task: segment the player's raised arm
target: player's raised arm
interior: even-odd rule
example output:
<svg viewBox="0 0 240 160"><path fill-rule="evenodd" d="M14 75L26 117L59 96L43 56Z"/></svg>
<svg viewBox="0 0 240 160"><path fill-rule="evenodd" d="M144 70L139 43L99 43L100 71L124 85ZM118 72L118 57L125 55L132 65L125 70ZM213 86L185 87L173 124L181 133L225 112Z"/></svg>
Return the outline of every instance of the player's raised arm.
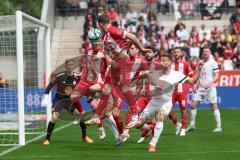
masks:
<svg viewBox="0 0 240 160"><path fill-rule="evenodd" d="M127 40L128 38L142 53L151 52L152 52L152 50L144 48L141 44L138 39L135 35L131 33L125 32L126 36L125 34Z"/></svg>
<svg viewBox="0 0 240 160"><path fill-rule="evenodd" d="M187 78L185 82L185 83L194 84L198 81L200 73L199 69L198 71L197 69L196 73L193 78L187 77Z"/></svg>
<svg viewBox="0 0 240 160"><path fill-rule="evenodd" d="M49 99L48 101L49 97L49 94L52 88L56 83L57 82L57 78L59 74L52 80L51 81L47 86L45 90L45 94L44 97L41 102L41 106L48 106Z"/></svg>

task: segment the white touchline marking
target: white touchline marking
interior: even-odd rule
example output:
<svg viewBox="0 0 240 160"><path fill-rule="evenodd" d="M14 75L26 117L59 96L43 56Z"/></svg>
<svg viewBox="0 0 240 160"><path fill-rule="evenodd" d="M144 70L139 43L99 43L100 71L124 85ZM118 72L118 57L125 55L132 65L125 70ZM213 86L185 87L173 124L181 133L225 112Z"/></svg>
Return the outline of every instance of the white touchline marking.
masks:
<svg viewBox="0 0 240 160"><path fill-rule="evenodd" d="M30 157L30 159L35 158L46 158L51 159L52 158L67 157L71 155L64 155L54 156L50 155L42 156L38 155L40 156L24 156L20 157L22 156L14 157L3 157L1 158L8 159L21 159L21 158L25 159L29 159Z"/></svg>
<svg viewBox="0 0 240 160"><path fill-rule="evenodd" d="M227 151L200 151L196 152L198 151L194 152L159 152L151 153L148 152L146 153L140 155L143 156L147 154L148 155L170 155L185 154L201 154L216 153L240 153L240 150L231 150ZM96 156L135 156L140 154L93 154Z"/></svg>
<svg viewBox="0 0 240 160"><path fill-rule="evenodd" d="M16 146L12 148L11 148L0 153L0 157L1 157L7 154L20 148L25 147L23 146ZM40 135L36 137L35 138L28 141L27 141L25 146L30 143L31 143L45 136L45 134L41 134L43 135ZM60 127L55 129L54 132L54 133L59 131L63 129L72 125L72 121L71 123L69 123Z"/></svg>

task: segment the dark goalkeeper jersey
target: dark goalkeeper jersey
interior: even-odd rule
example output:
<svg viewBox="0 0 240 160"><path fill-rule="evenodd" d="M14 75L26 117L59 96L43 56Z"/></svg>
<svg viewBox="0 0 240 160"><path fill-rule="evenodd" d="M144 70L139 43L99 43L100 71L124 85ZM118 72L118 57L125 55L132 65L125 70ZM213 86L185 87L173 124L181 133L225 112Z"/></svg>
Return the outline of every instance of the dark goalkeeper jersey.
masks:
<svg viewBox="0 0 240 160"><path fill-rule="evenodd" d="M55 77L48 85L46 89L45 94L49 94L50 91L53 86L56 86L56 97L61 98L70 98L70 96L72 93L75 86L77 85L80 80L80 76L79 76L75 73L68 74L65 72L59 72Z"/></svg>

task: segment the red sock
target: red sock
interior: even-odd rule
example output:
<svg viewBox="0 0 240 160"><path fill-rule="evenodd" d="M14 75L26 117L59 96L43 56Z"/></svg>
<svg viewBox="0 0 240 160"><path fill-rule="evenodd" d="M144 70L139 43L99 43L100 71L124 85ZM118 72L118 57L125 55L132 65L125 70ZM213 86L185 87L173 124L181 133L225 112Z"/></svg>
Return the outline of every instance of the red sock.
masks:
<svg viewBox="0 0 240 160"><path fill-rule="evenodd" d="M185 130L186 126L188 119L188 115L187 111L183 111L181 110L182 124L182 128L184 128Z"/></svg>
<svg viewBox="0 0 240 160"><path fill-rule="evenodd" d="M126 124L129 124L131 120L130 117L131 117L131 113L129 109L127 109L126 116Z"/></svg>
<svg viewBox="0 0 240 160"><path fill-rule="evenodd" d="M131 92L132 91L128 91L124 93L123 93L128 102L129 106L130 106L130 110L132 115L137 115L138 114L137 110L137 106L135 105L136 103L136 101Z"/></svg>
<svg viewBox="0 0 240 160"><path fill-rule="evenodd" d="M176 126L177 122L177 119L173 111L172 110L170 111L168 116L171 121L172 119L172 121Z"/></svg>
<svg viewBox="0 0 240 160"><path fill-rule="evenodd" d="M102 113L104 109L107 105L109 97L109 95L103 94L102 95L99 102L97 107L95 113L96 114L100 116Z"/></svg>
<svg viewBox="0 0 240 160"><path fill-rule="evenodd" d="M116 123L118 130L119 134L123 134L124 130L124 125L122 120L120 116L113 116L114 119Z"/></svg>
<svg viewBox="0 0 240 160"><path fill-rule="evenodd" d="M79 99L77 98L73 100L73 103L76 108L77 109L79 113L83 113L84 111Z"/></svg>
<svg viewBox="0 0 240 160"><path fill-rule="evenodd" d="M112 91L111 91L114 102L114 106L118 108L118 109L122 109L121 108L123 104L123 99L122 101L123 98L121 97L123 97L121 93L121 89L120 91L119 87L114 86L112 89Z"/></svg>

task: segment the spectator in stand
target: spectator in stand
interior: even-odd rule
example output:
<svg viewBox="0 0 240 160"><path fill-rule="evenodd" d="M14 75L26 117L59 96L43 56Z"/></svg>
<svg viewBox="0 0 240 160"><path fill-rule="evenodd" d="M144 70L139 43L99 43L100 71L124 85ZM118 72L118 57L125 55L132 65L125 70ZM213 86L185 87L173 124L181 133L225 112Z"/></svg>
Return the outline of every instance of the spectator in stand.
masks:
<svg viewBox="0 0 240 160"><path fill-rule="evenodd" d="M132 25L136 26L137 22L138 16L137 12L133 10L131 6L128 6L128 11L125 17L126 21L125 27L129 27L127 26Z"/></svg>
<svg viewBox="0 0 240 160"><path fill-rule="evenodd" d="M157 16L154 11L149 11L147 16L148 24L150 24L154 21L158 22L157 21Z"/></svg>
<svg viewBox="0 0 240 160"><path fill-rule="evenodd" d="M181 25L184 27L185 30L186 27L184 23L179 19L175 27L174 28L174 32L176 36L177 34L176 35L177 29L178 31Z"/></svg>
<svg viewBox="0 0 240 160"><path fill-rule="evenodd" d="M221 71L223 68L223 64L224 60L223 57L220 56L218 52L214 52L214 60L217 62L218 66L218 67Z"/></svg>
<svg viewBox="0 0 240 160"><path fill-rule="evenodd" d="M157 4L158 12L158 13L162 13L164 16L167 12L168 14L168 1L166 0L158 0Z"/></svg>
<svg viewBox="0 0 240 160"><path fill-rule="evenodd" d="M211 30L211 35L212 39L218 37L219 35L220 37L222 33L221 32L218 28L218 26L214 26L213 30Z"/></svg>
<svg viewBox="0 0 240 160"><path fill-rule="evenodd" d="M226 47L224 47L223 52L224 59L231 60L234 56L234 50L233 50L230 42L227 42L226 45Z"/></svg>
<svg viewBox="0 0 240 160"><path fill-rule="evenodd" d="M183 59L187 61L190 60L190 52L189 47L186 42L184 43L183 44L182 50L184 54L184 58L186 59Z"/></svg>
<svg viewBox="0 0 240 160"><path fill-rule="evenodd" d="M199 58L200 54L200 49L197 45L197 43L193 43L189 49L190 57L191 60L194 56L195 57Z"/></svg>
<svg viewBox="0 0 240 160"><path fill-rule="evenodd" d="M158 33L159 31L159 26L158 26L156 21L152 20L154 21L151 21L150 30L149 32L151 36L152 32L154 32Z"/></svg>
<svg viewBox="0 0 240 160"><path fill-rule="evenodd" d="M144 10L146 11L155 10L156 2L156 0L144 0L145 4Z"/></svg>
<svg viewBox="0 0 240 160"><path fill-rule="evenodd" d="M110 8L114 8L114 10L117 10L119 7L118 0L107 0L106 3L107 1L107 6Z"/></svg>
<svg viewBox="0 0 240 160"><path fill-rule="evenodd" d="M188 42L187 42L189 46L192 46L194 44L199 45L200 42L199 37L196 26L193 26L191 31L190 34L189 39L188 37Z"/></svg>
<svg viewBox="0 0 240 160"><path fill-rule="evenodd" d="M240 8L238 8L237 11L237 13L233 14L230 19L230 21L233 27L233 32L236 34L240 34Z"/></svg>
<svg viewBox="0 0 240 160"><path fill-rule="evenodd" d="M119 8L118 10L119 14L122 14L119 16L124 17L125 17L127 12L128 4L128 0L118 0Z"/></svg>
<svg viewBox="0 0 240 160"><path fill-rule="evenodd" d="M165 37L161 37L160 42L159 50L161 50L168 51L168 47L167 40L166 41Z"/></svg>
<svg viewBox="0 0 240 160"><path fill-rule="evenodd" d="M111 8L110 9L107 14L109 17L112 23L112 25L113 25L117 27L118 27L118 14L113 7Z"/></svg>
<svg viewBox="0 0 240 160"><path fill-rule="evenodd" d="M159 36L162 37L166 38L168 33L166 32L164 26L161 26L159 31L158 32Z"/></svg>
<svg viewBox="0 0 240 160"><path fill-rule="evenodd" d="M93 8L97 8L98 4L98 0L89 0L88 3L88 7L91 8L89 7Z"/></svg>
<svg viewBox="0 0 240 160"><path fill-rule="evenodd" d="M8 88L9 87L8 83L5 78L4 78L2 73L0 73L0 88Z"/></svg>
<svg viewBox="0 0 240 160"><path fill-rule="evenodd" d="M229 31L228 27L224 27L224 30L222 35L221 36L221 40L227 42L231 42L232 43L233 42L233 38Z"/></svg>
<svg viewBox="0 0 240 160"><path fill-rule="evenodd" d="M176 48L174 47L179 47L178 39L175 35L174 31L173 30L169 30L171 31L169 32L167 41L168 43L168 48L171 49Z"/></svg>
<svg viewBox="0 0 240 160"><path fill-rule="evenodd" d="M233 60L235 70L236 69L240 69L240 54L239 54L235 56Z"/></svg>
<svg viewBox="0 0 240 160"><path fill-rule="evenodd" d="M147 26L148 26L148 16L147 12L143 9L142 9L139 14L139 18L142 17L143 17L144 21L144 25Z"/></svg>
<svg viewBox="0 0 240 160"><path fill-rule="evenodd" d="M240 41L238 41L236 47L234 49L234 54L236 55L240 54Z"/></svg>
<svg viewBox="0 0 240 160"><path fill-rule="evenodd" d="M180 25L180 27L178 31L177 29L177 34L176 34L178 39L179 39L180 46L183 46L183 43L187 41L188 39L188 33L186 29L185 30L183 25Z"/></svg>
<svg viewBox="0 0 240 160"><path fill-rule="evenodd" d="M138 18L139 24L137 27L137 32L139 32L140 28L143 28L146 33L148 30L147 26L145 25L144 18L145 17L141 16Z"/></svg>
<svg viewBox="0 0 240 160"><path fill-rule="evenodd" d="M168 10L169 14L173 14L174 12L174 6L176 2L176 0L168 0Z"/></svg>
<svg viewBox="0 0 240 160"><path fill-rule="evenodd" d="M201 28L199 32L199 40L202 42L204 40L210 41L211 39L211 34L210 30L206 29L206 27L204 23L203 25L202 23Z"/></svg>
<svg viewBox="0 0 240 160"><path fill-rule="evenodd" d="M140 26L140 28L138 32L137 31L137 36L139 40L140 40L144 47L147 43L147 37L148 37L146 32L143 26Z"/></svg>
<svg viewBox="0 0 240 160"><path fill-rule="evenodd" d="M148 41L150 43L148 45L154 46L156 49L157 50L161 49L160 48L159 41L160 43L159 38L157 32L152 32L150 37Z"/></svg>
<svg viewBox="0 0 240 160"><path fill-rule="evenodd" d="M223 54L223 47L222 49L223 46L221 42L221 40L219 36L215 37L217 38L213 38L213 40L211 44L211 51L212 53L217 52L219 53L222 58Z"/></svg>

